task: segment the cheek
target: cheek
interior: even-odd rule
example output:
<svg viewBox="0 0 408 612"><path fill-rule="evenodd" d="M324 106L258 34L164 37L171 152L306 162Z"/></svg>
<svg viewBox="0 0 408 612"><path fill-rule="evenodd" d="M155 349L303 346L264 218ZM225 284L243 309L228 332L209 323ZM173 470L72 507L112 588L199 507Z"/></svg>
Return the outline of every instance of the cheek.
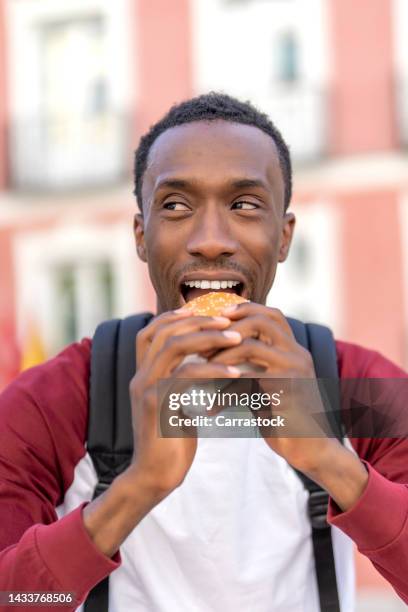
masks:
<svg viewBox="0 0 408 612"><path fill-rule="evenodd" d="M181 236L177 235L175 231L171 228L162 226L158 223L150 226L148 231L145 232L145 241L148 267L150 271L150 275L152 279L160 279L164 277L168 278L171 270L183 249Z"/></svg>
<svg viewBox="0 0 408 612"><path fill-rule="evenodd" d="M147 252L151 258L165 259L166 255L171 253L177 250L177 245L179 242L179 237L175 235L174 228L166 226L159 222L149 224L149 228L145 232L145 239Z"/></svg>
<svg viewBox="0 0 408 612"><path fill-rule="evenodd" d="M265 228L257 226L259 227L248 228L248 231L243 239L242 244L246 250L259 265L266 268L265 273L268 267L264 264L276 262L278 258L280 244L278 231L272 227L269 231L265 231Z"/></svg>
<svg viewBox="0 0 408 612"><path fill-rule="evenodd" d="M264 301L273 283L275 277L280 247L279 231L272 226L266 232L264 227L250 228L254 231L248 231L242 244L247 252L250 259L256 265L259 284L255 289L255 295L257 300Z"/></svg>

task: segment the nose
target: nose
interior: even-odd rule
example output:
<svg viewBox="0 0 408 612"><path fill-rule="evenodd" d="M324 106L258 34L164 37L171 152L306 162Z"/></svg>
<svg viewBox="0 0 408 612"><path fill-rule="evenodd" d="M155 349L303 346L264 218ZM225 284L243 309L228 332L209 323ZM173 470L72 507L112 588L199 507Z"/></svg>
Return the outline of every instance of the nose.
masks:
<svg viewBox="0 0 408 612"><path fill-rule="evenodd" d="M235 254L238 248L238 244L236 240L232 235L226 219L219 214L210 206L205 213L197 218L195 226L189 237L187 244L187 250L190 255L200 256L209 260L216 259L221 256L229 256Z"/></svg>

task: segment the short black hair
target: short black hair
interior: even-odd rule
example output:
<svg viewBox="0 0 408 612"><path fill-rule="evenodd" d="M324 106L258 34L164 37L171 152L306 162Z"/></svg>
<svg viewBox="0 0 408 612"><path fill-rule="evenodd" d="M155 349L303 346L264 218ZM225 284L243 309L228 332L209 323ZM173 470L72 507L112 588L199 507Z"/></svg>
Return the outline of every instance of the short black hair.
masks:
<svg viewBox="0 0 408 612"><path fill-rule="evenodd" d="M253 126L259 128L272 138L276 146L285 187L284 198L284 207L286 212L290 202L292 193L292 170L289 149L280 132L265 113L261 112L249 102L243 102L224 93L210 92L182 102L171 107L164 117L154 124L140 140L139 145L135 153L134 174L135 187L134 192L140 209L142 212L142 183L147 164L148 156L151 148L156 139L167 129L192 122L221 120Z"/></svg>

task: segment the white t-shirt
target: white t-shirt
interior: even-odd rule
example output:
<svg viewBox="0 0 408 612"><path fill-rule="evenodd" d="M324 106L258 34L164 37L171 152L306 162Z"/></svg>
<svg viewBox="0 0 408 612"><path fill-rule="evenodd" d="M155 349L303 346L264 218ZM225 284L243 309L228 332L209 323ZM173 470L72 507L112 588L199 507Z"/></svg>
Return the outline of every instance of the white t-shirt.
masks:
<svg viewBox="0 0 408 612"><path fill-rule="evenodd" d="M200 438L195 459L182 485L155 507L137 526L121 546L122 565L110 575L109 612L319 612L319 604L312 547L310 522L307 515L308 493L292 468L280 457L270 449L262 438ZM354 574L352 541L344 534L333 526L333 539L341 612L352 612L354 608ZM86 454L76 467L74 480L57 512L62 516L92 497L97 478L90 456Z"/></svg>

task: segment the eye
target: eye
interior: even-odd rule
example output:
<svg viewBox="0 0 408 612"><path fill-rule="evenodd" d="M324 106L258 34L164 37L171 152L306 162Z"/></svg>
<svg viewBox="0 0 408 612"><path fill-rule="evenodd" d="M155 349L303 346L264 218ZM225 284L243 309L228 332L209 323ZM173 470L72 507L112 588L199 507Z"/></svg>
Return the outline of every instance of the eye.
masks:
<svg viewBox="0 0 408 612"><path fill-rule="evenodd" d="M243 200L239 200L241 201L234 202L232 206L234 206L239 205L238 210L253 210L259 208L259 206L255 203Z"/></svg>
<svg viewBox="0 0 408 612"><path fill-rule="evenodd" d="M173 210L177 211L184 210L188 210L188 208L186 204L182 202L179 202L175 201L173 202L167 202L163 204L163 208L167 210ZM185 207L183 208L176 208L174 207L178 206Z"/></svg>

